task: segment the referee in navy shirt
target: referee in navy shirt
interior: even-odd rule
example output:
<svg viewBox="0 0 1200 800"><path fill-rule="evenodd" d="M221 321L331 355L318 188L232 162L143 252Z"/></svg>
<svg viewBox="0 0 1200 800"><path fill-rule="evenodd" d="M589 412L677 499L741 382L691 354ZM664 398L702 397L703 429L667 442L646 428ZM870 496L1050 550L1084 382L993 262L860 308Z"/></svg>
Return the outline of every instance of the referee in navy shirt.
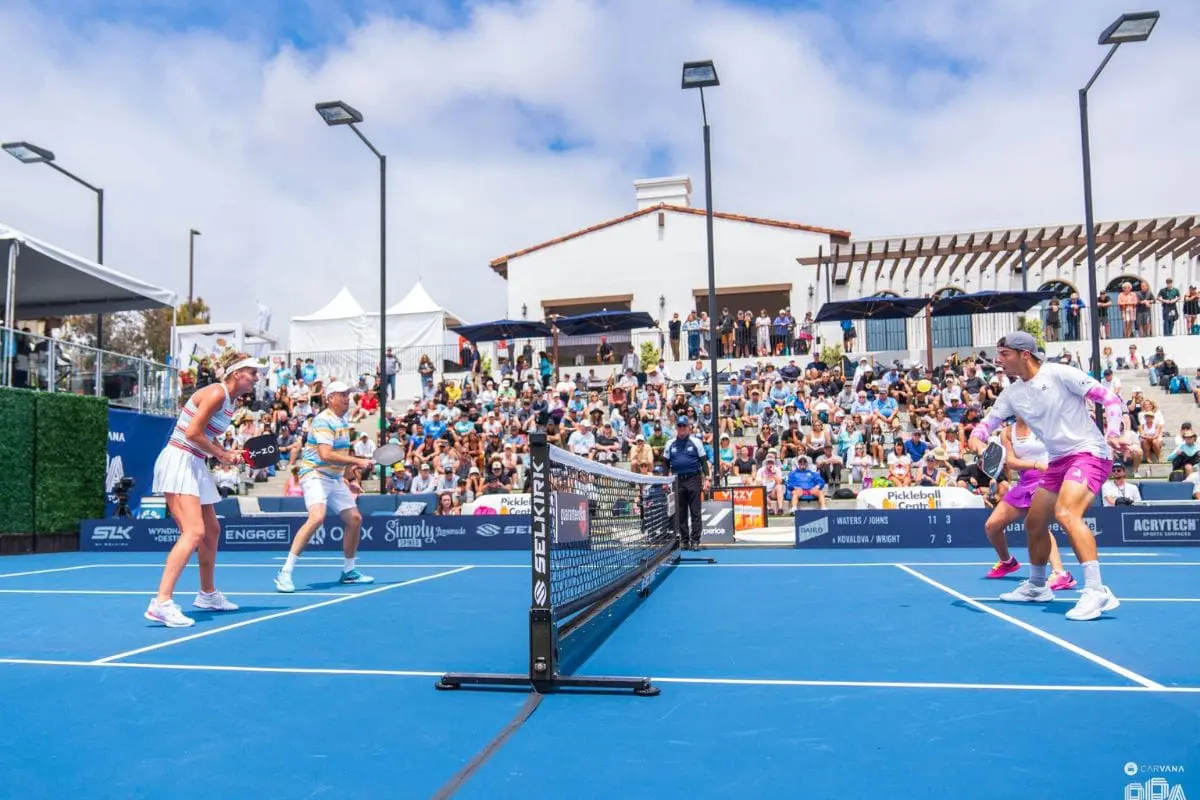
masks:
<svg viewBox="0 0 1200 800"><path fill-rule="evenodd" d="M676 510L682 550L699 550L702 531L701 497L704 484L709 468L707 454L701 440L692 434L690 420L686 415L680 414L676 422L676 437L667 444L663 451L663 459L671 475L677 477L676 496Z"/></svg>

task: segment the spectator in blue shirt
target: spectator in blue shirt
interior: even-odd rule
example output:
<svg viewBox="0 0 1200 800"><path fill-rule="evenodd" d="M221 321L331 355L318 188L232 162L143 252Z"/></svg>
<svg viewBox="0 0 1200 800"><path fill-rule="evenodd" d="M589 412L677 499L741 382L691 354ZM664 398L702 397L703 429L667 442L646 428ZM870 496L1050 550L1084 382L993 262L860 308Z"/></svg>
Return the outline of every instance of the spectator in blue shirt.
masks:
<svg viewBox="0 0 1200 800"><path fill-rule="evenodd" d="M924 440L921 431L912 431L910 440L904 443L905 452L909 455L914 464L922 460L926 452L929 448L929 444Z"/></svg>
<svg viewBox="0 0 1200 800"><path fill-rule="evenodd" d="M824 490L826 483L820 473L812 469L807 456L801 456L796 459L795 466L789 473L786 479L785 488L787 495L791 500L791 513L795 515L801 498L813 497L817 499L819 508L826 509Z"/></svg>

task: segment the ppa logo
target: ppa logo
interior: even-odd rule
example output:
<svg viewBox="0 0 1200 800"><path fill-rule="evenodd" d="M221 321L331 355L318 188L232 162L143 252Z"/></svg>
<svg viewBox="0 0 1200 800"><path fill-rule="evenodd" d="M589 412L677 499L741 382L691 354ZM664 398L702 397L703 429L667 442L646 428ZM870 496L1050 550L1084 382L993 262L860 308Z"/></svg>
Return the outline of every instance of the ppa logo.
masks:
<svg viewBox="0 0 1200 800"><path fill-rule="evenodd" d="M1124 793L1124 800L1187 800L1182 784L1172 784L1162 777L1156 777L1143 782L1135 782L1127 784Z"/></svg>

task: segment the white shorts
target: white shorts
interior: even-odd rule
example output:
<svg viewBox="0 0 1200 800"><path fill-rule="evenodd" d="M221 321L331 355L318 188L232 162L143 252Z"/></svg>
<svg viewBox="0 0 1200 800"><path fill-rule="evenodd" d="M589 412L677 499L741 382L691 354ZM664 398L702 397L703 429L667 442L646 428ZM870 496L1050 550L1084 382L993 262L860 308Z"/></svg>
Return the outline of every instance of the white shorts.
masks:
<svg viewBox="0 0 1200 800"><path fill-rule="evenodd" d="M222 499L211 472L207 466L206 460L175 446L169 445L163 449L155 463L152 490L156 494L170 493L197 496L202 506L216 504Z"/></svg>
<svg viewBox="0 0 1200 800"><path fill-rule="evenodd" d="M300 483L304 496L306 508L310 509L315 505L325 504L327 512L340 515L345 510L357 507L356 499L344 479L327 477L316 473L310 473L301 478Z"/></svg>

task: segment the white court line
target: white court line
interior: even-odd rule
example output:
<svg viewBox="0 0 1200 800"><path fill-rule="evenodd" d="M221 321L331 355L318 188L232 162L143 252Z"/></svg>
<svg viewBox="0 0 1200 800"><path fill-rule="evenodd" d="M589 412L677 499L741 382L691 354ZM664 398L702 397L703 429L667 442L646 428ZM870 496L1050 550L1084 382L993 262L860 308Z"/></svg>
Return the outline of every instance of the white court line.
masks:
<svg viewBox="0 0 1200 800"><path fill-rule="evenodd" d="M1022 684L900 681L849 681L792 679L655 676L650 679L655 683L724 686L865 688L1012 691L1036 691L1102 693L1161 693L1200 694L1200 686L1170 686ZM131 662L108 662L6 658L0 658L0 665L60 666L71 667L143 669L151 670L283 674L440 678L447 671L333 668L277 667Z"/></svg>
<svg viewBox="0 0 1200 800"><path fill-rule="evenodd" d="M86 565L81 565L19 572L0 574L0 578L7 578L43 574L88 569L98 565L88 564Z"/></svg>
<svg viewBox="0 0 1200 800"><path fill-rule="evenodd" d="M123 596L135 596L152 597L156 596L156 591L136 590L77 590L55 589L0 589L0 594L70 595ZM227 596L241 596L245 597L266 596L284 597L289 596L302 598L307 597L328 597L353 596L360 593L354 592L309 592L301 590L294 594L288 595L280 592L228 591L222 592Z"/></svg>
<svg viewBox="0 0 1200 800"><path fill-rule="evenodd" d="M1119 599L1121 603L1129 602L1140 603L1200 603L1200 598L1169 598L1165 597L1133 598L1122 596ZM1004 602L994 597L974 597L970 600L995 603ZM1077 602L1077 598L1073 597L1056 597L1053 602L1068 602L1073 603Z"/></svg>
<svg viewBox="0 0 1200 800"><path fill-rule="evenodd" d="M905 565L895 564L897 568L981 611L996 617L1061 647L1098 665L1145 687L1161 689L1162 685L1139 674L1118 665L1100 656L1028 623L1003 613L991 607L973 599Z"/></svg>
<svg viewBox="0 0 1200 800"><path fill-rule="evenodd" d="M231 630L309 611L354 599L368 596L466 571L472 568L464 566L459 568L383 586L377 588L287 610L223 626L121 653L95 660L90 663L101 664L111 662L131 656L160 649Z"/></svg>

